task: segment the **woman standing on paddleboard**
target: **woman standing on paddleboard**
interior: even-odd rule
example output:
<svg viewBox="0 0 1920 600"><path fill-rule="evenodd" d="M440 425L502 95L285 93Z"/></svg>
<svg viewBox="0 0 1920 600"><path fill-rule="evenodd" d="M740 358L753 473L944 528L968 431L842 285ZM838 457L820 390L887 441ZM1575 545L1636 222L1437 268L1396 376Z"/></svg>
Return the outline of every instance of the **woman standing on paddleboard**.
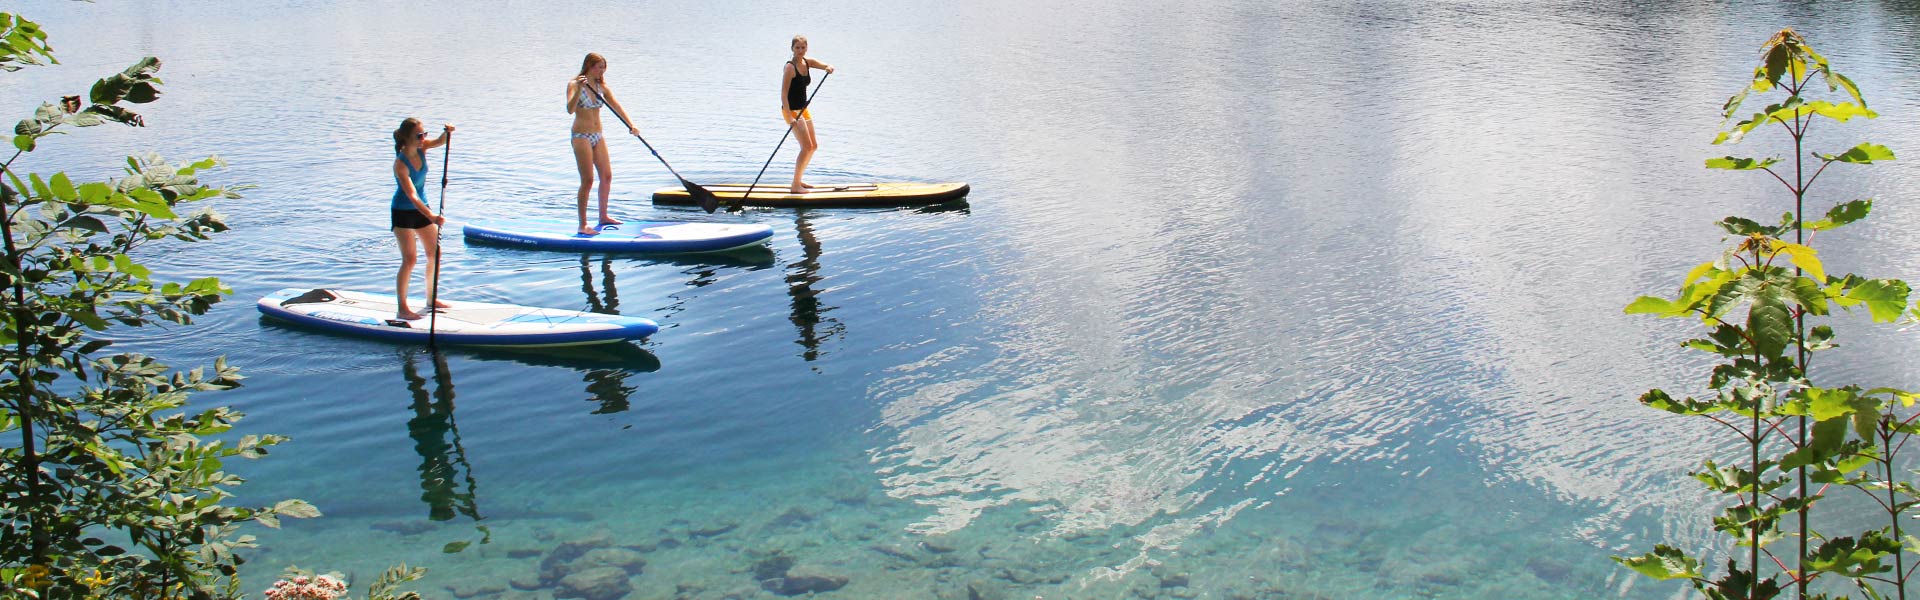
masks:
<svg viewBox="0 0 1920 600"><path fill-rule="evenodd" d="M392 168L398 185L390 203L392 230L397 239L402 261L396 278L397 318L404 320L418 320L422 317L408 308L408 287L417 252L424 251L427 257L426 277L428 298L433 298L439 263L439 225L444 224L444 217L434 214L422 198L421 191L425 187L428 164L424 150L445 145L448 135L456 129L451 125L443 125L443 134L429 141L422 122L415 118L406 118L394 132L396 157ZM433 308L446 308L450 306L435 299Z"/></svg>
<svg viewBox="0 0 1920 600"><path fill-rule="evenodd" d="M571 143L580 177L580 183L577 195L578 211L578 234L595 235L598 229L587 225L587 209L588 195L594 184L594 176L596 169L599 177L599 205L598 224L602 226L622 223L608 214L611 171L607 142L603 139L599 108L609 106L628 123L632 121L604 82L604 74L607 69L607 61L598 53L588 53L584 59L580 73L568 83L566 95L567 111L575 116L572 126ZM640 135L636 128L630 128L629 132L636 136Z"/></svg>
<svg viewBox="0 0 1920 600"><path fill-rule="evenodd" d="M795 35L791 43L793 58L783 67L782 88L782 116L790 127L801 146L797 159L790 192L797 194L805 193L812 186L803 182L802 176L817 146L814 126L808 107L808 88L811 84L810 69L823 69L830 74L834 72L834 68L826 63L806 57L808 42L804 36Z"/></svg>

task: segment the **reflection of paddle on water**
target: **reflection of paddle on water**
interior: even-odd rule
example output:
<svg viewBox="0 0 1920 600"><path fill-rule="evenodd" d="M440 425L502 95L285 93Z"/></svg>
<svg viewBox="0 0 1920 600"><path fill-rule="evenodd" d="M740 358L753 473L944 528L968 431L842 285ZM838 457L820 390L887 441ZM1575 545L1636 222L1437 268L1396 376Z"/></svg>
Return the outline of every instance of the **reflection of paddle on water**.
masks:
<svg viewBox="0 0 1920 600"><path fill-rule="evenodd" d="M796 231L804 257L799 261L789 265L786 280L791 301L790 319L799 330L798 344L806 348L801 356L808 362L816 360L821 354L819 347L824 340L844 333L844 325L836 320L827 320L829 324L821 331L822 313L834 310L832 306L823 307L813 286L824 279L818 275L822 245L815 236L810 222L808 209L795 210Z"/></svg>
<svg viewBox="0 0 1920 600"><path fill-rule="evenodd" d="M445 356L439 352L430 352L434 370L434 389L429 393L426 379L420 375L415 359L416 353L408 352L402 364L404 376L413 401L410 407L414 415L407 423L408 432L422 461L420 468L422 500L427 503L429 519L436 521L447 521L459 514L479 522L482 518L477 507L476 482L466 457L454 416L454 387ZM456 478L465 479L465 491L460 490Z"/></svg>

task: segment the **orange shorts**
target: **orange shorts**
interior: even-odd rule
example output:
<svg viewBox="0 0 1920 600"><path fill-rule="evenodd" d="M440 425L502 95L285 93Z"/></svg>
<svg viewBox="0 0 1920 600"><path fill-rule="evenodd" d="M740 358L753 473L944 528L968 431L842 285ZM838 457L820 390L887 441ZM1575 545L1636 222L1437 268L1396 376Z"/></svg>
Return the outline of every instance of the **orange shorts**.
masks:
<svg viewBox="0 0 1920 600"><path fill-rule="evenodd" d="M796 119L802 119L811 120L811 115L809 109L802 109L798 112L783 109L783 120L790 116Z"/></svg>

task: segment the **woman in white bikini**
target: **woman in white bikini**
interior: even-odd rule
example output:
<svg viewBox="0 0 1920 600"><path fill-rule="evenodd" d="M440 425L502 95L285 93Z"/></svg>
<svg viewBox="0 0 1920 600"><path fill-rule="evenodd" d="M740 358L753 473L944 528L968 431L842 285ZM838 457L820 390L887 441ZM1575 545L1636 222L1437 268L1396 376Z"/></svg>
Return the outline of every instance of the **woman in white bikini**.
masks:
<svg viewBox="0 0 1920 600"><path fill-rule="evenodd" d="M571 144L580 176L580 183L577 195L578 217L578 234L593 235L598 233L597 227L588 227L587 216L588 193L593 188L596 169L599 177L599 203L598 224L602 226L622 223L608 213L611 173L609 152L603 136L599 108L609 106L628 122L632 122L603 80L608 62L598 53L590 53L585 56L580 73L568 83L566 95L567 111L575 116L572 126ZM630 128L629 133L639 136L637 129Z"/></svg>

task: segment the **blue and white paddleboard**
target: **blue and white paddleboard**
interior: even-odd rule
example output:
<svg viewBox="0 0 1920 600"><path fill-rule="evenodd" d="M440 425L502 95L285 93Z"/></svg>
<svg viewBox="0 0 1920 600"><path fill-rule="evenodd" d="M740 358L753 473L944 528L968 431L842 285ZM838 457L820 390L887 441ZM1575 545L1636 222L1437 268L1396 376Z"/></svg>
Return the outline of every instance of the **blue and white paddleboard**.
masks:
<svg viewBox="0 0 1920 600"><path fill-rule="evenodd" d="M644 338L659 330L656 322L644 318L502 304L442 300L452 307L440 310L433 324L436 342L453 345L498 346L564 346L610 343ZM427 343L429 335L429 317L423 312L418 320L397 320L395 296L326 289L286 288L263 297L257 304L259 311L268 316L324 330L394 341ZM425 308L426 301L414 298L408 302L417 312Z"/></svg>
<svg viewBox="0 0 1920 600"><path fill-rule="evenodd" d="M559 219L522 219L518 220L480 220L463 225L463 234L467 240L552 250L578 251L684 253L724 251L763 243L772 236L772 228L765 225L656 221L640 221L598 227L600 234L591 236L578 234L576 221Z"/></svg>

